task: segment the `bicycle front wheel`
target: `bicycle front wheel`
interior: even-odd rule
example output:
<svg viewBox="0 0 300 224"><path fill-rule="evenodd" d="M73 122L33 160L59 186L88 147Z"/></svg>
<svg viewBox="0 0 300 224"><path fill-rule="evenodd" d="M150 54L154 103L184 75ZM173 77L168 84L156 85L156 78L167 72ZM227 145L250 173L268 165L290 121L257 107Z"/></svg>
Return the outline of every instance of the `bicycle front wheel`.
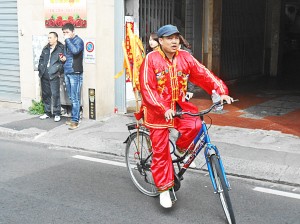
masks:
<svg viewBox="0 0 300 224"><path fill-rule="evenodd" d="M236 223L234 214L230 198L227 186L226 187L226 182L221 170L218 159L217 159L216 155L212 155L210 158L211 165L213 173L214 178L216 183L217 188L217 192L219 195L222 206L227 220L229 224L234 224Z"/></svg>
<svg viewBox="0 0 300 224"><path fill-rule="evenodd" d="M149 196L155 197L159 195L151 173L152 153L152 147L149 134L145 132L140 131L139 134L136 132L130 135L126 145L126 150L125 154L126 158L126 164L132 180L136 187L143 193Z"/></svg>

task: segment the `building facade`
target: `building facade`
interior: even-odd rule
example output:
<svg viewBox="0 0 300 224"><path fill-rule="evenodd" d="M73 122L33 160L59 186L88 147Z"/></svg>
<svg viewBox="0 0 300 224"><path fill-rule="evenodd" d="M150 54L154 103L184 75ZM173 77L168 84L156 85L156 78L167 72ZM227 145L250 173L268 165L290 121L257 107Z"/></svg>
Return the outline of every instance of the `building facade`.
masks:
<svg viewBox="0 0 300 224"><path fill-rule="evenodd" d="M175 24L186 38L191 43L194 56L212 70L224 80L245 80L266 75L277 76L278 74L280 40L281 32L280 24L282 23L282 10L286 4L295 4L296 0L230 0L226 1L220 0L167 0L163 1L153 0L136 0L139 4L139 19L141 39L145 42L151 31L156 30L163 24L170 23Z"/></svg>
<svg viewBox="0 0 300 224"><path fill-rule="evenodd" d="M0 2L0 83L0 101L3 106L22 108L26 109L32 105L32 100L40 100L40 87L38 73L35 69L35 64L40 55L35 55L34 48L38 41L44 40L44 43L39 43L43 46L47 44L47 36L49 32L54 31L58 33L60 42L64 42L61 28L45 28L45 14L44 1L38 0L6 0ZM102 1L86 0L87 28L75 28L75 32L84 40L94 40L95 47L94 52L94 63L84 63L84 69L82 94L84 113L84 117L88 117L89 99L89 89L95 89L96 118L110 114L113 110L115 105L115 99L114 95L115 85L114 75L116 70L121 69L122 63L117 63L115 57L120 52L114 51L118 46L114 43L119 43L120 47L123 36L115 37L115 30L119 30L115 25L117 21L123 21L124 14L117 11L124 11L124 5L123 1Z"/></svg>
<svg viewBox="0 0 300 224"><path fill-rule="evenodd" d="M126 112L130 101L132 97L130 85L126 84L125 75L115 80L114 75L122 70L123 62L122 42L124 38L124 27L126 18L133 20L137 31L146 47L149 34L165 24L171 23L176 25L192 46L194 56L219 76L226 81L239 80L248 80L254 77L275 77L283 75L282 71L291 66L298 68L296 61L293 65L285 63L284 60L289 52L293 52L292 59L299 54L300 44L300 4L298 0L184 0L118 0L104 1L86 0L87 28L76 28L76 33L85 40L94 40L95 48L95 63L84 63L84 79L82 93L84 117L89 117L90 90L95 90L95 119L111 114L115 111ZM40 100L40 87L38 75L35 69L38 56L34 51L37 41L41 41L51 31L58 32L60 41L64 42L61 28L45 28L44 1L38 0L5 0L0 2L0 104L7 106L27 109L32 104L32 100ZM285 47L288 43L289 51ZM44 39L45 45L48 39Z"/></svg>

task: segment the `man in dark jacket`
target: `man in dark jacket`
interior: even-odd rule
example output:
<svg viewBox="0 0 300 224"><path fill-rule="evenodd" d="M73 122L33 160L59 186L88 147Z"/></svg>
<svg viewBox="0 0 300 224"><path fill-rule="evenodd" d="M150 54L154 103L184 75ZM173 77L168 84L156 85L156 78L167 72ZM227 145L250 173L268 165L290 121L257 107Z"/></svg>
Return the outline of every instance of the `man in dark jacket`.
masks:
<svg viewBox="0 0 300 224"><path fill-rule="evenodd" d="M41 78L42 98L44 105L45 114L39 117L42 119L46 119L51 117L51 104L53 108L54 121L60 121L61 108L60 99L60 76L63 71L63 66L60 57L62 56L64 48L63 44L58 41L58 34L55 32L50 32L48 36L48 43L43 49L39 61L38 69L39 73L39 77Z"/></svg>
<svg viewBox="0 0 300 224"><path fill-rule="evenodd" d="M65 123L69 125L69 129L72 130L78 128L79 124L80 117L81 93L81 88L83 80L83 57L84 43L82 39L76 35L74 31L74 26L70 23L66 23L62 28L65 40L65 44L64 55L61 60L64 62L64 68L66 89L70 100L72 105L71 120Z"/></svg>

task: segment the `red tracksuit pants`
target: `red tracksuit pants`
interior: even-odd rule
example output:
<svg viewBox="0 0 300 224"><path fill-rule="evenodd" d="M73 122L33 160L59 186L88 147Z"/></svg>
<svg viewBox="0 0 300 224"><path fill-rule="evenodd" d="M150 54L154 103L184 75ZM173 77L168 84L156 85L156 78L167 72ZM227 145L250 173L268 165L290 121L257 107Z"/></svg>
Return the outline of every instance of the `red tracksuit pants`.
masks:
<svg viewBox="0 0 300 224"><path fill-rule="evenodd" d="M151 168L153 177L157 188L161 192L173 187L174 183L174 170L171 157L170 151L169 134L169 128L161 129L156 129L150 128L150 137L152 144L153 155ZM180 149L187 149L190 144L200 130L201 126L201 122L199 117L192 117L187 115L182 118L175 118L175 124L174 128L180 133L180 137L177 139L176 144Z"/></svg>

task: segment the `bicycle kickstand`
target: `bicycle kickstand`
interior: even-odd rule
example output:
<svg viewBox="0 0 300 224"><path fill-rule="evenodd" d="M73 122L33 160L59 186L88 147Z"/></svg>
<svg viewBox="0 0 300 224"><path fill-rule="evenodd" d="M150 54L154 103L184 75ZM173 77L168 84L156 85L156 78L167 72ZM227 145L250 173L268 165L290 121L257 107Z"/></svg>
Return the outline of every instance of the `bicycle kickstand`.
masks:
<svg viewBox="0 0 300 224"><path fill-rule="evenodd" d="M177 199L173 186L169 191L172 203L173 205L177 200Z"/></svg>

